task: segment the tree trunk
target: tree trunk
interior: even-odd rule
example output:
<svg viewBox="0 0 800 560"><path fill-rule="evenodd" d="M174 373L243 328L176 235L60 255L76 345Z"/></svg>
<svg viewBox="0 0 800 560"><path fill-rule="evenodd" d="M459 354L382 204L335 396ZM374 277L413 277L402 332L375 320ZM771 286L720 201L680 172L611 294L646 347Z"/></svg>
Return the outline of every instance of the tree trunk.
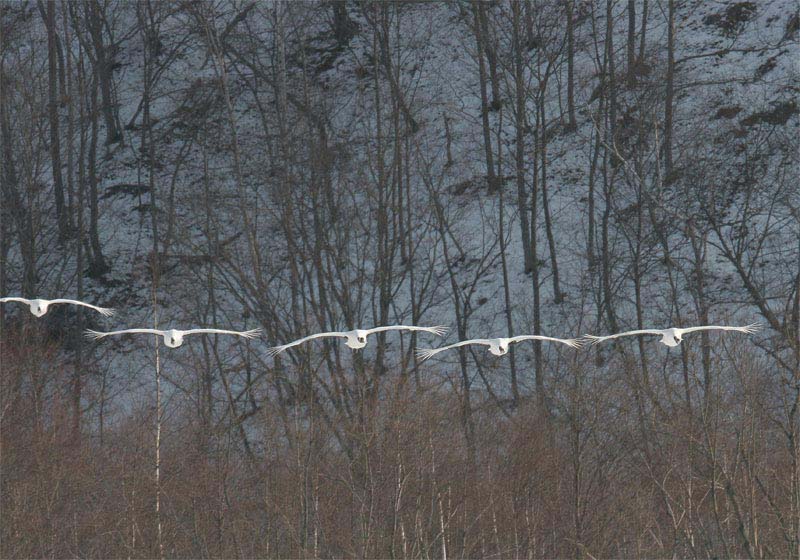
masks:
<svg viewBox="0 0 800 560"><path fill-rule="evenodd" d="M490 192L495 192L500 186L495 175L492 149L491 132L489 118L489 111L486 70L484 61L485 51L484 47L485 43L483 33L483 27L481 22L482 2L473 3L474 21L474 29L477 46L477 54L479 66L479 81L481 101L481 109L483 129L484 146L488 187Z"/></svg>
<svg viewBox="0 0 800 560"><path fill-rule="evenodd" d="M103 256L99 235L99 224L98 190L97 167L98 119L98 80L95 74L91 88L91 133L88 154L88 171L90 202L89 240L91 249L89 262L90 276L97 278L105 274L109 269Z"/></svg>
<svg viewBox="0 0 800 560"><path fill-rule="evenodd" d="M533 166L532 172L531 215L530 225L531 231L530 237L531 249L531 277L533 296L533 325L535 334L541 334L540 283L538 249L537 239L538 209L538 183L539 169L538 156L539 152L537 148L539 132L537 127L534 132L534 143L532 152ZM541 341L534 339L534 370L536 394L536 398L541 410L545 410L545 398L542 362L542 350Z"/></svg>
<svg viewBox="0 0 800 560"><path fill-rule="evenodd" d="M341 47L347 46L350 40L354 35L358 27L349 16L347 11L346 0L330 0L330 4L332 8L333 18L333 33L337 43Z"/></svg>
<svg viewBox="0 0 800 560"><path fill-rule="evenodd" d="M65 207L65 200L61 164L61 154L59 128L58 73L56 26L55 17L55 1L49 1L44 6L40 0L39 6L43 16L47 30L48 54L48 112L50 135L50 150L57 222L60 241L64 241L68 236L68 217Z"/></svg>
<svg viewBox="0 0 800 560"><path fill-rule="evenodd" d="M668 5L668 40L667 51L668 59L667 63L666 84L665 114L664 121L664 154L665 178L669 182L673 165L672 156L672 139L673 117L674 89L674 70L675 66L674 53L674 47L675 9L674 0L669 0Z"/></svg>
<svg viewBox="0 0 800 560"><path fill-rule="evenodd" d="M118 128L115 116L111 82L112 82L112 61L103 37L103 26L101 14L101 6L98 0L87 0L85 5L87 14L87 25L91 38L94 51L94 61L96 79L98 79L102 95L102 108L106 129L106 137L105 144L109 145L122 140L122 134Z"/></svg>
<svg viewBox="0 0 800 560"><path fill-rule="evenodd" d="M7 226L11 221L9 210L6 205L5 197L0 197L0 293L4 294L8 293L7 288L7 269L8 255L11 244L11 233ZM5 306L0 306L0 336L3 334L5 326Z"/></svg>
<svg viewBox="0 0 800 560"><path fill-rule="evenodd" d="M384 67L384 71L392 93L396 100L408 126L411 133L416 133L419 129L419 125L413 116L406 102L405 97L400 87L399 76L392 61L391 54L389 48L389 36L388 4L380 4L378 8L378 12L380 20L373 22L378 36L378 43L380 47L380 59Z"/></svg>
<svg viewBox="0 0 800 560"><path fill-rule="evenodd" d="M568 115L568 130L575 130L577 126L575 111L574 92L574 55L575 47L574 43L573 0L567 0L566 5L567 33L567 93Z"/></svg>
<svg viewBox="0 0 800 560"><path fill-rule="evenodd" d="M547 134L544 92L543 89L539 103L540 121L539 125L540 129L540 154L542 205L545 221L545 228L549 251L552 270L552 278L554 298L554 303L559 304L563 302L563 294L560 288L557 254L549 204L547 185ZM546 88L547 79L542 87Z"/></svg>
<svg viewBox="0 0 800 560"><path fill-rule="evenodd" d="M608 147L604 151L603 169L604 205L601 230L602 258L602 280L603 300L610 328L615 333L618 329L616 317L612 300L613 296L611 276L611 252L609 231L614 190L613 166L611 161L614 156L612 152L613 148L616 144L616 91L615 68L613 40L613 19L612 8L613 0L607 0L606 7L606 22L605 73L604 77L607 105L607 122L605 130L605 140Z"/></svg>
<svg viewBox="0 0 800 560"><path fill-rule="evenodd" d="M477 2L479 21L482 44L483 51L489 66L489 74L492 91L492 100L489 106L490 110L495 111L499 110L502 104L498 71L496 48L490 33L488 18L486 11L487 2L482 1Z"/></svg>
<svg viewBox="0 0 800 560"><path fill-rule="evenodd" d="M505 231L505 210L503 189L499 189L499 206L498 231L500 248L503 284L504 301L507 332L508 337L514 337L512 308L508 270ZM511 387L513 402L516 407L520 397L519 393L514 345L511 345L509 353L509 361L511 380ZM499 175L502 168L502 145L501 141L503 120L503 113L501 108L496 140L497 142L497 166Z"/></svg>
<svg viewBox="0 0 800 560"><path fill-rule="evenodd" d="M594 140L592 148L592 158L590 166L588 182L587 207L588 218L587 251L587 263L590 274L594 274L596 267L596 225L595 210L596 202L597 164L601 148L601 131L598 129L593 131L593 136ZM603 97L601 96L600 108L597 113L599 116L603 114Z"/></svg>
<svg viewBox="0 0 800 560"><path fill-rule="evenodd" d="M631 87L635 85L636 73L635 42L636 12L636 0L628 0L627 12L628 16L627 56L627 78L628 86Z"/></svg>
<svg viewBox="0 0 800 560"><path fill-rule="evenodd" d="M74 152L75 114L75 101L83 98L82 92L78 92L75 88L72 64L72 51L68 49L65 58L65 89L64 96L67 106L67 143L66 147L67 169L66 180L71 201L73 197L74 185ZM83 272L84 264L83 243L84 223L83 219L84 191L84 183L79 181L74 208L77 213L74 234L76 257L76 271L77 297L81 302L84 296L83 283ZM80 437L82 416L81 402L82 394L82 378L84 362L84 337L78 337L77 341L75 361L75 368L72 381L73 415L73 436L76 440ZM62 19L64 26L64 41L66 45L70 45L70 31L68 23L66 6L62 3ZM77 327L79 331L83 332L84 322L83 308L77 307ZM100 441L102 446L103 430L103 401L104 395L101 394L100 413ZM70 215L70 224L73 219Z"/></svg>
<svg viewBox="0 0 800 560"><path fill-rule="evenodd" d="M387 210L391 203L391 190L385 160L386 144L385 139L389 134L384 131L383 106L377 73L375 73L376 143L377 183L377 196L376 229L377 237L376 258L377 264L373 282L378 288L378 316L373 318L380 324L387 324L391 297L390 290L391 269L389 216ZM383 51L385 57L388 71L392 68L389 45L389 22L388 5L381 5L380 10L380 39L383 43L383 47L373 44L374 56L380 56L379 51ZM383 374L386 333L379 333L376 346L376 359L373 378L373 388L377 388L379 379ZM398 117L394 122L399 127L400 100L394 95L393 116ZM372 397L368 402L372 406ZM400 149L396 144L394 149Z"/></svg>
<svg viewBox="0 0 800 560"><path fill-rule="evenodd" d="M638 57L638 64L644 64L644 60L646 43L646 35L648 12L648 0L643 0L642 5L641 27L639 48Z"/></svg>
<svg viewBox="0 0 800 560"><path fill-rule="evenodd" d="M447 168L451 167L454 163L452 152L452 134L450 128L450 120L446 112L443 115L443 121L445 132L445 137L446 159L445 167Z"/></svg>
<svg viewBox="0 0 800 560"><path fill-rule="evenodd" d="M515 153L515 166L517 190L517 206L520 223L525 273L529 273L532 267L530 230L527 205L528 201L525 184L525 125L526 121L525 100L525 87L523 71L523 56L522 52L520 2L512 2L513 20L514 73L515 91L515 130L516 134Z"/></svg>

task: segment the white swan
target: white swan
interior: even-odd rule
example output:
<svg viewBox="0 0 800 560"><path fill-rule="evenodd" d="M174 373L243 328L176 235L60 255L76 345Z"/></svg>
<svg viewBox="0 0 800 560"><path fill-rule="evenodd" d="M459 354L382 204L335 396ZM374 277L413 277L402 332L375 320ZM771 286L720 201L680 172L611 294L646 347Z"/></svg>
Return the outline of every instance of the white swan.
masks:
<svg viewBox="0 0 800 560"><path fill-rule="evenodd" d="M332 337L347 338L345 345L354 350L361 349L365 347L367 343L366 337L374 333L392 330L422 331L441 336L447 332L447 328L443 326L428 327L424 327L400 325L394 325L390 326L384 326L367 329L356 329L348 331L339 331L319 333L305 337L283 345L273 347L268 350L269 355L273 356L278 354L289 348L314 339Z"/></svg>
<svg viewBox="0 0 800 560"><path fill-rule="evenodd" d="M580 348L582 342L578 339L563 339L537 335L521 335L508 338L478 339L474 339L462 341L442 347L433 349L421 349L417 350L417 357L422 361L426 360L440 352L450 349L462 346L475 344L488 346L490 353L496 356L501 356L506 354L509 350L509 345L515 343L527 340L537 340L554 342L558 342L574 348Z"/></svg>
<svg viewBox="0 0 800 560"><path fill-rule="evenodd" d="M92 309L105 316L110 316L114 314L114 310L110 308L104 308L76 300L68 299L54 299L50 300L42 299L29 299L18 297L4 297L0 299L0 303L13 302L20 302L28 305L32 314L39 318L47 313L49 306L53 304L69 304L82 306Z"/></svg>
<svg viewBox="0 0 800 560"><path fill-rule="evenodd" d="M735 326L715 326L715 325L680 328L673 327L665 329L652 329L636 330L604 336L585 335L585 338L591 340L593 344L597 344L603 341L625 336L644 335L657 335L661 336L661 342L667 346L671 347L675 347L679 345L684 335L693 332L707 330L717 330L743 332L743 333L750 334L757 332L762 326L758 323L754 323L743 327Z"/></svg>
<svg viewBox="0 0 800 560"><path fill-rule="evenodd" d="M143 328L144 329L129 329L107 332L100 332L87 329L85 334L89 339L97 340L109 336L125 334L152 334L162 336L164 340L164 344L171 348L179 347L183 342L184 336L195 334L225 334L234 335L250 339L257 337L260 333L262 329L256 329L245 331L237 331L208 328L181 330L172 329L168 330L163 330Z"/></svg>

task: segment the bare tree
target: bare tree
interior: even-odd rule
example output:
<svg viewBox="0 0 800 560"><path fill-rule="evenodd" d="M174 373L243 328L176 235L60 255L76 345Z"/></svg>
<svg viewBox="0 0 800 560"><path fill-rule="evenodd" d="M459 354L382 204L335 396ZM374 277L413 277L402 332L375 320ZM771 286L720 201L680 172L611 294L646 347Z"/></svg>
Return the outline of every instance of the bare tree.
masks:
<svg viewBox="0 0 800 560"><path fill-rule="evenodd" d="M665 94L664 125L664 139L663 143L664 151L664 164L665 174L668 178L672 172L673 164L673 156L672 152L673 138L674 85L675 61L675 5L674 0L668 0L667 27L667 60Z"/></svg>
<svg viewBox="0 0 800 560"><path fill-rule="evenodd" d="M62 242L68 237L70 215L65 205L64 187L62 173L58 107L60 103L58 99L58 65L57 50L58 40L56 35L55 2L47 2L46 6L41 0L38 5L47 29L48 57L48 110L50 134L50 150L57 223L58 221L59 235Z"/></svg>
<svg viewBox="0 0 800 560"><path fill-rule="evenodd" d="M479 74L479 81L481 104L481 114L483 129L484 150L486 161L487 182L490 191L494 192L501 187L495 173L489 116L490 107L488 97L486 64L484 60L486 53L486 43L484 19L485 19L484 6L482 2L477 1L472 4L474 19L473 27L477 46L477 54Z"/></svg>
<svg viewBox="0 0 800 560"><path fill-rule="evenodd" d="M575 129L577 126L575 111L574 90L574 65L575 51L574 28L574 4L573 0L567 0L565 3L566 12L567 56L567 84L568 126L569 129Z"/></svg>
<svg viewBox="0 0 800 560"><path fill-rule="evenodd" d="M102 110L106 132L105 145L123 141L123 136L119 129L114 107L115 106L112 94L113 64L113 57L111 53L111 48L106 42L104 30L104 23L105 17L104 8L98 0L84 0L84 16L91 43L87 42L85 46L87 54L91 60L95 76L102 94Z"/></svg>
<svg viewBox="0 0 800 560"><path fill-rule="evenodd" d="M627 49L627 81L629 88L635 84L636 72L636 57L635 53L636 25L636 4L635 0L628 0L627 9L628 18Z"/></svg>
<svg viewBox="0 0 800 560"><path fill-rule="evenodd" d="M524 264L526 273L530 272L532 268L530 229L528 214L528 202L529 198L525 181L525 131L528 126L527 119L526 102L527 94L524 76L525 67L523 61L522 27L520 3L512 3L512 18L514 81L515 102L514 106L515 132L515 167L517 191L517 209L519 217ZM574 118L574 106L572 116Z"/></svg>

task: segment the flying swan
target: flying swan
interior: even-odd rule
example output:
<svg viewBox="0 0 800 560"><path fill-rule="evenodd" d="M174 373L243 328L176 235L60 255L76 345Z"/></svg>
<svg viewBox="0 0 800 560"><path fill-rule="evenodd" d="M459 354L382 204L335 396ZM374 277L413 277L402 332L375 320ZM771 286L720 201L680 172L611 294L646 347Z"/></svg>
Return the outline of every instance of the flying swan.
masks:
<svg viewBox="0 0 800 560"><path fill-rule="evenodd" d="M563 339L537 335L521 335L508 338L480 339L474 339L462 341L449 345L433 349L421 349L417 350L417 356L421 361L425 361L440 352L450 349L462 346L475 344L488 346L490 353L496 356L501 356L506 354L509 350L510 344L528 340L538 340L562 343L573 348L580 348L582 342L578 339Z"/></svg>
<svg viewBox="0 0 800 560"><path fill-rule="evenodd" d="M422 331L441 336L447 332L447 328L443 326L425 327L398 325L392 326L384 326L367 329L356 329L349 331L340 331L319 333L305 337L283 345L273 347L268 350L269 355L274 356L289 348L314 339L332 337L347 338L345 345L354 350L361 349L365 347L367 343L367 336L375 333L393 330Z"/></svg>
<svg viewBox="0 0 800 560"><path fill-rule="evenodd" d="M755 323L743 327L735 326L717 326L713 325L684 328L679 328L673 327L661 330L655 329L636 330L605 336L585 335L585 338L591 340L593 345L606 340L625 336L642 335L657 335L661 336L661 342L669 347L674 347L680 344L684 335L693 332L707 330L717 330L742 332L748 334L752 334L758 331L761 327L760 323Z"/></svg>
<svg viewBox="0 0 800 560"><path fill-rule="evenodd" d="M55 299L51 300L39 299L29 299L18 297L4 297L0 299L0 303L13 302L20 302L28 305L32 314L39 318L47 313L49 306L53 304L69 304L82 306L92 309L105 316L110 316L114 314L114 310L110 308L105 308L96 306L80 301L69 299Z"/></svg>
<svg viewBox="0 0 800 560"><path fill-rule="evenodd" d="M238 331L204 328L198 329L180 330L172 329L168 330L146 329L129 329L107 332L100 332L87 329L85 334L87 338L94 340L98 340L108 336L124 334L152 334L162 336L167 347L174 348L181 346L183 342L184 336L195 334L227 334L234 335L250 339L257 337L260 333L262 329L256 329L244 331Z"/></svg>

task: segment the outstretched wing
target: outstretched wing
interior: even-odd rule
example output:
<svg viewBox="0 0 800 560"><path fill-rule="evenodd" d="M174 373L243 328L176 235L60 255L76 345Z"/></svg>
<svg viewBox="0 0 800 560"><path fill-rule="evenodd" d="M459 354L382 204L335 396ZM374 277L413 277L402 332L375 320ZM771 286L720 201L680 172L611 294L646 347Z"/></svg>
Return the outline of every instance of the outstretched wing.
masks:
<svg viewBox="0 0 800 560"><path fill-rule="evenodd" d="M437 354L440 352L450 349L466 345L477 344L489 346L492 344L492 340L488 339L472 339L470 340L462 341L445 346L433 349L419 349L415 352L420 361L424 361Z"/></svg>
<svg viewBox="0 0 800 560"><path fill-rule="evenodd" d="M82 306L92 309L105 316L112 316L114 313L114 309L110 308L106 308L100 307L80 301L76 300L66 299L54 299L49 301L50 304L70 304Z"/></svg>
<svg viewBox="0 0 800 560"><path fill-rule="evenodd" d="M744 326L718 326L712 325L683 328L677 329L684 333L687 333L706 330L714 330L733 331L742 332L748 334L752 334L760 330L762 326L759 322Z"/></svg>
<svg viewBox="0 0 800 560"><path fill-rule="evenodd" d="M125 334L151 334L164 336L164 331L153 329L130 329L106 332L101 332L87 329L84 334L88 339L97 340L109 336Z"/></svg>
<svg viewBox="0 0 800 560"><path fill-rule="evenodd" d="M521 335L510 338L508 342L514 343L529 340L538 340L561 343L574 348L580 348L583 344L580 339L563 339L539 335Z"/></svg>
<svg viewBox="0 0 800 560"><path fill-rule="evenodd" d="M346 338L347 334L343 332L324 332L311 335L305 337L286 344L269 348L267 352L269 356L274 356L289 348L314 339L330 337L337 337Z"/></svg>
<svg viewBox="0 0 800 560"><path fill-rule="evenodd" d="M30 300L24 298L18 297L2 297L4 298L0 298L0 303L11 302L19 302L27 304L30 304Z"/></svg>
<svg viewBox="0 0 800 560"><path fill-rule="evenodd" d="M655 329L645 329L643 330L636 330L613 334L613 335L602 336L588 335L584 335L584 338L591 340L593 345L594 345L606 340L627 336L642 335L663 335L663 331Z"/></svg>
<svg viewBox="0 0 800 560"><path fill-rule="evenodd" d="M367 335L379 332L394 330L423 331L431 333L441 337L449 330L444 326L426 327L399 325L394 325L390 326L383 326L365 330Z"/></svg>
<svg viewBox="0 0 800 560"><path fill-rule="evenodd" d="M187 335L192 334L225 334L234 335L250 339L256 338L261 332L260 328L244 331L239 331L219 329L209 328L201 328L199 329L190 329L182 332Z"/></svg>

